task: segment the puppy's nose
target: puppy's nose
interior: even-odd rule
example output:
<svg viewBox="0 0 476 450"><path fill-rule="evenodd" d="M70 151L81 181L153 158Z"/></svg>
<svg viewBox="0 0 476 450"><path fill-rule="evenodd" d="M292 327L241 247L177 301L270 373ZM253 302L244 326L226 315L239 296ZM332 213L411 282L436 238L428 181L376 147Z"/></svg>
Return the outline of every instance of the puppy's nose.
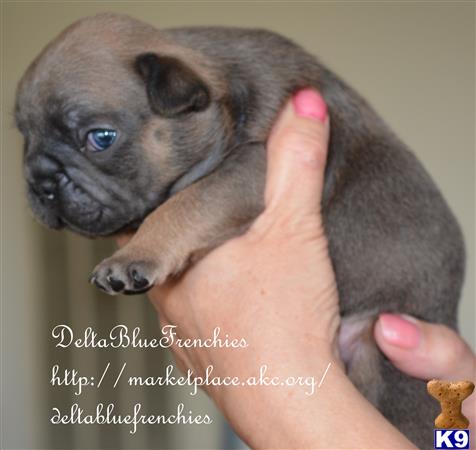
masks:
<svg viewBox="0 0 476 450"><path fill-rule="evenodd" d="M55 199L56 195L57 187L57 185L55 181L51 179L45 179L43 180L37 184L37 189L36 189L41 197L46 198L46 199L51 201Z"/></svg>
<svg viewBox="0 0 476 450"><path fill-rule="evenodd" d="M25 176L32 190L42 199L53 201L57 196L58 186L56 176L59 172L60 166L52 157L42 152L37 151L31 153L25 160Z"/></svg>

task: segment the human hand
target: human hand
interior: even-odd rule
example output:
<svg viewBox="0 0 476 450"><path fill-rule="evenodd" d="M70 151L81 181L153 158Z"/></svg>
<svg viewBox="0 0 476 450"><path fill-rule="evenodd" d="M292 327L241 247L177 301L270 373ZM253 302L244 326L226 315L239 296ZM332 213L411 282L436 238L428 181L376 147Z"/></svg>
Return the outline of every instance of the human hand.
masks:
<svg viewBox="0 0 476 450"><path fill-rule="evenodd" d="M476 378L476 356L467 343L453 330L443 325L426 323L411 317L394 314L381 314L375 325L374 334L377 343L382 352L389 358L398 369L407 374L424 380L437 379L452 381L469 380L475 382ZM464 401L462 407L462 412L470 420L471 435L474 436L476 432L476 396L474 393Z"/></svg>
<svg viewBox="0 0 476 450"><path fill-rule="evenodd" d="M313 90L299 92L281 113L268 141L268 169L265 196L265 210L245 235L231 240L209 254L185 274L181 279L156 288L149 294L159 313L161 325L170 324L177 325L177 333L182 338L209 337L218 325L222 335L246 339L248 346L244 351L215 348L173 349L176 360L183 369L192 369L196 375L202 375L212 365L216 376L237 376L241 379L257 374L260 365L267 364L270 375L279 377L322 374L331 361L337 371L338 364L334 344L339 322L337 289L320 214L320 206L329 129L325 103ZM272 388L275 395L257 397L257 390L264 391L264 387L228 388L221 386L206 388L223 412L248 441L259 446L265 442L255 440L252 431L257 425L256 418L278 413L277 407L290 395L300 396L303 402L307 395L281 387ZM261 433L263 438L275 435L275 445L282 445L284 439L277 430L275 422L270 433ZM298 410L292 418L280 413L289 422L280 424L283 432L297 422ZM249 414L247 405L254 402L254 417ZM315 419L309 416L309 427L314 425ZM266 446L274 445L267 440Z"/></svg>
<svg viewBox="0 0 476 450"><path fill-rule="evenodd" d="M310 396L304 389L281 386L208 386L206 390L243 440L252 447L283 448L387 447L408 448L412 445L380 415L359 393L345 375L337 353L336 340L339 323L338 297L335 278L329 255L320 211L329 129L326 107L321 97L313 90L300 91L284 108L268 140L268 167L265 194L265 210L245 235L231 240L209 254L185 273L183 277L153 289L149 294L159 313L161 325L176 324L178 336L183 339L207 338L218 325L223 335L246 339L248 347L240 350L216 347L190 349L174 347L173 352L179 366L201 377L210 365L216 377L234 376L242 380L256 375L260 366L267 364L269 375L283 380L289 376L313 376L318 378L330 367L327 376L318 393ZM354 424L342 434L342 423Z"/></svg>
<svg viewBox="0 0 476 450"><path fill-rule="evenodd" d="M335 277L329 255L320 211L329 129L324 101L315 91L300 91L284 108L268 140L268 168L265 195L265 209L245 235L231 240L213 251L188 270L180 279L171 281L150 291L149 295L159 314L161 326L174 325L179 339L209 338L218 325L222 336L247 339L248 348L236 349L216 347L172 348L177 363L183 371L192 370L196 376L202 376L209 366L213 366L213 375L222 378L229 376L243 380L250 376L257 376L260 366L267 364L268 375L284 380L287 376L316 377L318 382L329 366L327 376L318 393L309 396L304 388L281 386L206 386L206 390L243 440L254 448L411 448L411 444L364 399L345 375L336 348L336 336L340 321ZM353 424L342 433L344 423Z"/></svg>

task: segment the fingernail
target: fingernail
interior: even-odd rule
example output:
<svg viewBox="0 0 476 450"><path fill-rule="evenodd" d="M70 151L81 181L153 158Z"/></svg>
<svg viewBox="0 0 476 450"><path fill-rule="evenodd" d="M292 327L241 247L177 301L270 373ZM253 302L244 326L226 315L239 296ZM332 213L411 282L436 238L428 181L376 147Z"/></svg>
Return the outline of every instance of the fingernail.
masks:
<svg viewBox="0 0 476 450"><path fill-rule="evenodd" d="M406 349L413 349L419 346L421 335L420 330L415 319L404 315L392 314L380 314L379 321L384 339L391 344Z"/></svg>
<svg viewBox="0 0 476 450"><path fill-rule="evenodd" d="M299 116L307 118L317 119L322 122L324 122L327 116L327 105L321 96L314 90L309 88L301 90L294 95L293 99L293 103L295 111Z"/></svg>

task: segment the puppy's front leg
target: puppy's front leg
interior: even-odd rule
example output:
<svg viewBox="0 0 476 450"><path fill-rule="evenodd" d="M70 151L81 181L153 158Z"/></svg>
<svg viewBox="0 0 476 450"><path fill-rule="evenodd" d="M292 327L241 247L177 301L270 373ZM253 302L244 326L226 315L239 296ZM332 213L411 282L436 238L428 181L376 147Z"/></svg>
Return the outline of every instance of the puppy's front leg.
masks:
<svg viewBox="0 0 476 450"><path fill-rule="evenodd" d="M265 172L265 151L262 144L250 144L237 150L214 172L176 194L147 217L129 243L98 265L92 273L90 280L109 294L123 293L134 294L145 292L154 285L164 282L168 276L176 274L185 268L190 259L197 256L245 230L250 223L262 210Z"/></svg>

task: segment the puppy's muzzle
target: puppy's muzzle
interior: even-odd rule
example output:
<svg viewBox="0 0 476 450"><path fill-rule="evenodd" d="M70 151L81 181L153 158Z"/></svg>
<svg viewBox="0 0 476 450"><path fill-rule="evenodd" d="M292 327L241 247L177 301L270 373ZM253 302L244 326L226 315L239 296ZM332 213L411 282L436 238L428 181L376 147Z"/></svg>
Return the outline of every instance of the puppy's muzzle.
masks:
<svg viewBox="0 0 476 450"><path fill-rule="evenodd" d="M57 186L56 182L51 179L45 179L39 182L29 183L31 189L39 196L41 200L51 202L55 200L57 196Z"/></svg>
<svg viewBox="0 0 476 450"><path fill-rule="evenodd" d="M38 198L43 205L50 209L54 208L58 198L58 192L67 182L67 175L61 171L60 164L50 157L46 155L37 153L28 157L25 162L25 175L30 189Z"/></svg>

